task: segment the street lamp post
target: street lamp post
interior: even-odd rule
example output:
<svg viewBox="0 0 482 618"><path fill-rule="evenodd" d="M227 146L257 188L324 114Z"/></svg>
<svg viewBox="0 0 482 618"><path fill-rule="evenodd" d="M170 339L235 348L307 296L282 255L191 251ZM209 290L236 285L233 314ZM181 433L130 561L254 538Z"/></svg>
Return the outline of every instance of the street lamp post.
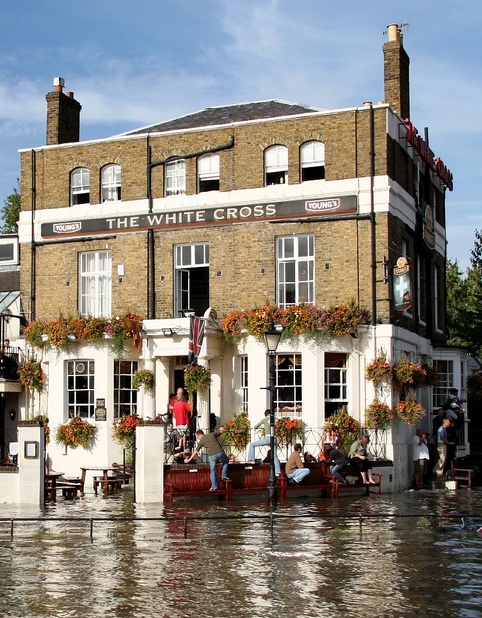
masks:
<svg viewBox="0 0 482 618"><path fill-rule="evenodd" d="M267 388L269 392L270 402L269 408L270 412L269 418L270 424L270 444L271 454L268 485L268 504L274 505L277 499L275 470L274 461L275 447L275 389L275 355L282 335L283 329L281 325L276 325L271 321L270 328L264 334L264 338L269 360L269 384Z"/></svg>

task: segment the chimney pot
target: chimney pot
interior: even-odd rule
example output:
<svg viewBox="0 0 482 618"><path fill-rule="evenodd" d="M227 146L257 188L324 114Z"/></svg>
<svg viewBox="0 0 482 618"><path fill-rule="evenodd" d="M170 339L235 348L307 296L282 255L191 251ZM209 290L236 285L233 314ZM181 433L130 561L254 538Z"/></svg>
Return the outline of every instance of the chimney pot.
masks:
<svg viewBox="0 0 482 618"><path fill-rule="evenodd" d="M387 26L388 32L388 38L389 42L394 41L400 41L400 29L398 25L399 24L390 24Z"/></svg>
<svg viewBox="0 0 482 618"><path fill-rule="evenodd" d="M55 77L53 80L53 86L55 86L56 90L60 92L62 92L64 85L65 87L65 82L64 78L60 77Z"/></svg>
<svg viewBox="0 0 482 618"><path fill-rule="evenodd" d="M66 96L73 99L74 97L74 93L70 91L66 93Z"/></svg>

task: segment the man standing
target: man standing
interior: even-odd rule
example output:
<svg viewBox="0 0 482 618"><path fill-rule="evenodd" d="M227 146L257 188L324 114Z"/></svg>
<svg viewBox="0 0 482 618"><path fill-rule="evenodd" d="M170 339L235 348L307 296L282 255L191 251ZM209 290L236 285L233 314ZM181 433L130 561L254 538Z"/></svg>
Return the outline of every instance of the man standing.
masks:
<svg viewBox="0 0 482 618"><path fill-rule="evenodd" d="M437 449L439 458L433 469L437 476L444 476L446 472L446 468L448 463L447 452L447 447L456 444L448 439L448 433L451 423L450 419L444 419L442 426L438 429L437 436Z"/></svg>
<svg viewBox="0 0 482 618"><path fill-rule="evenodd" d="M187 400L184 388L181 387L177 389L176 398L172 405L172 410L174 425L181 437L180 438L179 445L183 451L186 447L186 436L190 421L191 409Z"/></svg>
<svg viewBox="0 0 482 618"><path fill-rule="evenodd" d="M429 457L429 452L427 440L428 435L421 429L417 429L416 434L412 440L413 448L414 474L414 478L415 484L418 489L423 489L425 484L425 476L427 472L427 468Z"/></svg>
<svg viewBox="0 0 482 618"><path fill-rule="evenodd" d="M254 429L261 429L262 438L249 444L248 459L247 464L255 464L255 447L270 446L270 410L266 409L264 414L264 418L254 426ZM277 454L277 441L275 436L274 441L274 457L275 475L280 476L280 463Z"/></svg>
<svg viewBox="0 0 482 618"><path fill-rule="evenodd" d="M216 473L216 468L219 461L223 464L222 471L222 481L230 481L228 474L229 460L218 438L225 431L222 425L219 429L211 433L206 434L200 429L196 431L196 435L198 442L195 449L189 457L185 459L185 463L189 463L195 457L204 446L207 450L210 469L211 484L210 491L214 491L218 489Z"/></svg>
<svg viewBox="0 0 482 618"><path fill-rule="evenodd" d="M303 463L301 459L300 453L302 449L302 445L299 443L295 443L293 453L289 457L286 463L285 469L285 473L288 479L292 480L294 483L299 484L306 476L310 474L309 468L305 468Z"/></svg>

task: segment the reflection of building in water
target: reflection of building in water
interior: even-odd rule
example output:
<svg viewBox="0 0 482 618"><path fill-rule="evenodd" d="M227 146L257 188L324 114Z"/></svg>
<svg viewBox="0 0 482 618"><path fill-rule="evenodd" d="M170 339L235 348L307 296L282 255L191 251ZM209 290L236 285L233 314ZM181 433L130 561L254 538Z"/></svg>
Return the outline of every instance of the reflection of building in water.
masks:
<svg viewBox="0 0 482 618"><path fill-rule="evenodd" d="M92 420L99 428L93 453L65 452L52 443L48 447L54 466L73 474L89 458L106 461L121 457L108 429L122 414L135 412L154 419L170 393L183 384L189 350L200 344L199 364L209 368L213 382L195 400L197 423L207 430L211 412L223 423L235 411L248 410L253 426L268 405L268 363L262 337L269 321L262 319L268 304L290 313L289 328L276 351L274 405L279 414L298 417L321 435L326 417L343 407L363 425L367 406L382 393L364 378L365 367L383 350L392 364L405 355L418 362L445 364L445 383L464 391L465 355L446 347L445 293L445 192L452 189L451 171L429 152L427 135L422 140L410 119L409 61L398 26L392 24L384 47L384 101L331 110L274 100L214 107L108 138L80 142L80 105L58 77L47 97L47 145L21 152L22 211L19 224L22 299L30 320L46 320L73 313L114 320L128 311L143 317L137 347L130 342L123 357L112 350L113 333L92 345L83 330L65 346L44 348L42 359L48 372L48 389L34 405L47 410L53 427L73 413ZM388 454L397 464L393 470L393 488L406 488L411 477L410 428L398 422L387 440ZM402 256L407 262L412 281L400 292L410 291L411 307L398 312L393 291L394 266ZM134 372L142 368L155 372L155 393L132 388ZM441 393L426 386L414 393L430 414ZM433 214L435 243L426 244L422 230ZM221 331L222 320L227 316L235 334L228 342ZM351 303L366 310L361 326L350 314ZM399 394L384 383L383 398L394 406ZM96 399L105 400L106 420L95 419ZM236 318L244 310L249 315L238 332ZM194 341L192 334L201 332L197 318L205 325L203 339Z"/></svg>

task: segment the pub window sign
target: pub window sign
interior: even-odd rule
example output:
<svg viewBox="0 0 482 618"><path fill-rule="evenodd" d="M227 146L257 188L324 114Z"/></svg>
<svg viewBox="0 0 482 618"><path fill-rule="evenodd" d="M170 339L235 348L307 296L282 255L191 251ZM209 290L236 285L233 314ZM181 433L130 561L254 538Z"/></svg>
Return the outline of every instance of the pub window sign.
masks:
<svg viewBox="0 0 482 618"><path fill-rule="evenodd" d="M393 289L394 307L396 311L402 312L407 311L412 307L411 286L411 280L410 265L405 257L399 257L393 271Z"/></svg>

